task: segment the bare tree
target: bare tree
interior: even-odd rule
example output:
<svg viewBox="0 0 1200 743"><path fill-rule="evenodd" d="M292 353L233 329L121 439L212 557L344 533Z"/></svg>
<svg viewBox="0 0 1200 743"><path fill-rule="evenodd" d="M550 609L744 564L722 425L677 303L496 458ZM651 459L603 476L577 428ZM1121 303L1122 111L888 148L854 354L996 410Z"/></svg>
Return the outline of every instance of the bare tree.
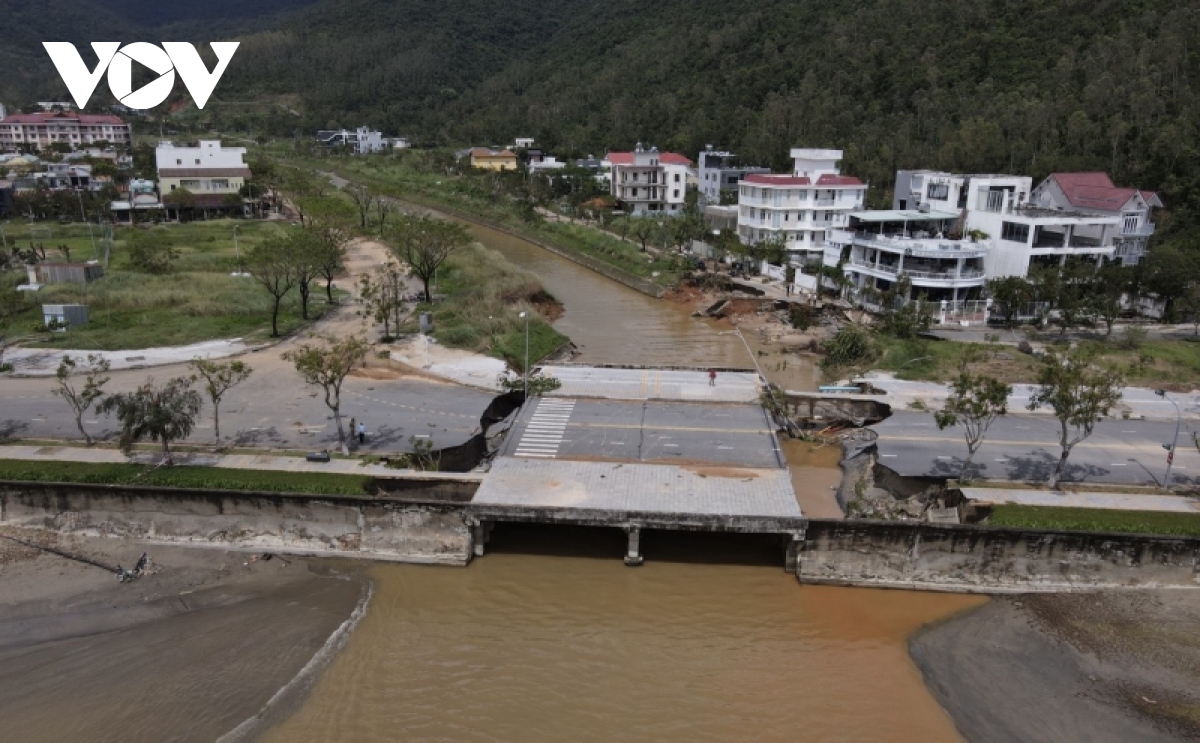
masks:
<svg viewBox="0 0 1200 743"><path fill-rule="evenodd" d="M56 387L52 393L63 398L71 407L77 427L89 447L94 440L84 427L83 416L103 395L103 387L109 380L110 363L108 359L96 354L88 354L84 362L67 355L63 357L56 371ZM83 374L84 384L79 388L73 381Z"/></svg>
<svg viewBox="0 0 1200 743"><path fill-rule="evenodd" d="M319 336L315 342L302 343L295 349L285 354L284 358L292 363L306 383L323 389L325 405L333 412L339 442L343 455L349 456L349 449L340 414L340 392L345 379L364 359L369 347L365 338L360 335L350 335L339 340L328 336Z"/></svg>
<svg viewBox="0 0 1200 743"><path fill-rule="evenodd" d="M404 306L403 297L404 283L400 266L393 261L378 267L371 273L360 276L359 283L359 293L365 308L365 315L376 322L384 324L384 336L391 337L393 324L398 331L401 321L401 313Z"/></svg>
<svg viewBox="0 0 1200 743"><path fill-rule="evenodd" d="M389 198L384 196L378 196L375 202L376 210L378 215L379 231L381 238L385 233L387 221L391 214L397 210L395 202Z"/></svg>
<svg viewBox="0 0 1200 743"><path fill-rule="evenodd" d="M239 360L222 363L196 357L190 364L195 373L192 377L192 381L204 380L204 389L213 405L214 439L216 448L221 449L221 440L219 428L219 407L224 396L229 390L247 380L254 371L250 366Z"/></svg>
<svg viewBox="0 0 1200 743"><path fill-rule="evenodd" d="M375 196L369 187L361 184L349 183L344 190L358 211L360 220L360 228L365 230L367 227L368 218L371 211L375 204Z"/></svg>
<svg viewBox="0 0 1200 743"><path fill-rule="evenodd" d="M295 287L296 281L290 254L289 242L286 237L278 236L263 241L247 253L247 269L251 276L271 294L273 300L271 337L279 337L278 318L283 297Z"/></svg>
<svg viewBox="0 0 1200 743"><path fill-rule="evenodd" d="M405 217L397 220L389 235L392 250L400 260L407 265L412 275L421 280L427 301L433 302L430 284L440 266L456 251L470 243L470 238L464 228L457 224L425 217Z"/></svg>
<svg viewBox="0 0 1200 743"><path fill-rule="evenodd" d="M1039 388L1031 395L1028 410L1035 410L1044 406L1049 406L1060 423L1060 458L1049 482L1050 488L1056 488L1063 475L1068 458L1073 447L1090 436L1096 423L1103 419L1122 398L1124 380L1119 372L1094 366L1090 353L1079 347L1062 354L1047 353L1038 375Z"/></svg>
<svg viewBox="0 0 1200 743"><path fill-rule="evenodd" d="M961 424L969 453L961 468L960 481L969 481L972 460L982 443L989 427L996 418L1007 414L1007 400L1012 391L1012 386L985 375L973 375L964 370L952 384L952 392L942 410L935 413L935 419L940 430Z"/></svg>
<svg viewBox="0 0 1200 743"><path fill-rule="evenodd" d="M316 255L316 267L319 274L326 282L327 301L332 304L333 300L332 291L333 280L344 268L346 248L353 235L353 215L347 203L340 199L327 198L312 206L308 228L320 240L321 246Z"/></svg>
<svg viewBox="0 0 1200 743"><path fill-rule="evenodd" d="M100 407L103 412L115 411L123 426L120 444L123 451L130 453L137 442L145 438L161 442L164 465L173 464L169 443L184 438L191 434L202 405L202 399L199 393L191 389L191 379L179 376L158 387L151 378L133 392L114 395L104 400Z"/></svg>

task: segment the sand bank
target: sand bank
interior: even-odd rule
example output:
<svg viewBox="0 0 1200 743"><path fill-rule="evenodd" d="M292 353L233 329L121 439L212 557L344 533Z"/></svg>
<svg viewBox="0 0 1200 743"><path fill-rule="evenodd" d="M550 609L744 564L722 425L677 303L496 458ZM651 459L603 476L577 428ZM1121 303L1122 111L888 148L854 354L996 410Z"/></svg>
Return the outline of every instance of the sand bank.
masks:
<svg viewBox="0 0 1200 743"><path fill-rule="evenodd" d="M0 540L0 740L215 740L254 716L301 671L362 602L367 585L352 563L288 558L252 561L250 554L205 549L173 548L112 539L71 539L35 534L31 539L52 541L60 548L105 563L131 567L143 550L150 552L153 571L135 582L123 584L105 570Z"/></svg>

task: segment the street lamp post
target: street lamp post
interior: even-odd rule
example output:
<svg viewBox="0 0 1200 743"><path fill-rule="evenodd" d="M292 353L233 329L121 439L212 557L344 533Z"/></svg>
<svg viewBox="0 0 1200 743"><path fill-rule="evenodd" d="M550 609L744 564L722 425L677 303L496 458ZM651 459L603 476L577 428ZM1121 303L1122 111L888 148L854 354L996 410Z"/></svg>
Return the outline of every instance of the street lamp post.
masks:
<svg viewBox="0 0 1200 743"><path fill-rule="evenodd" d="M1173 441L1169 446L1164 443L1164 448L1169 449L1168 462L1163 487L1169 490L1171 482L1171 474L1173 463L1174 455L1176 451L1181 425L1181 411L1177 403L1166 395L1166 390L1157 390L1155 394L1172 403L1176 410L1177 414L1176 426Z"/></svg>
<svg viewBox="0 0 1200 743"><path fill-rule="evenodd" d="M527 400L528 395L529 375L529 318L527 310L519 313L519 318L525 319L525 352L524 375L524 395Z"/></svg>

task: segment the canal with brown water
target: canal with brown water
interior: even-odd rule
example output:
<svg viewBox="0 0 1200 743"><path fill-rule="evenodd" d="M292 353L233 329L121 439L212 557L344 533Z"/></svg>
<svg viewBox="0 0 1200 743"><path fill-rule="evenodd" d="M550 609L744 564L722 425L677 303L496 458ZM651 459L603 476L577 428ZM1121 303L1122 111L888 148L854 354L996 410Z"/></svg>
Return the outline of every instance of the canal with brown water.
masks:
<svg viewBox="0 0 1200 743"><path fill-rule="evenodd" d="M615 530L499 525L486 555L464 570L413 566L378 566L371 570L376 588L366 616L296 713L265 737L271 741L840 741L959 741L953 723L928 693L907 652L907 638L919 627L983 602L967 596L802 586L782 571L782 549L775 539L653 532L642 537L646 565L632 570L621 563L625 537ZM741 341L718 323L691 318L688 308L641 295L514 237L473 226L476 238L538 275L567 310L556 326L581 348L580 362L749 367L751 359ZM795 484L826 489L836 482L836 455L795 445L789 449ZM811 389L817 379L809 368L781 382L794 389Z"/></svg>

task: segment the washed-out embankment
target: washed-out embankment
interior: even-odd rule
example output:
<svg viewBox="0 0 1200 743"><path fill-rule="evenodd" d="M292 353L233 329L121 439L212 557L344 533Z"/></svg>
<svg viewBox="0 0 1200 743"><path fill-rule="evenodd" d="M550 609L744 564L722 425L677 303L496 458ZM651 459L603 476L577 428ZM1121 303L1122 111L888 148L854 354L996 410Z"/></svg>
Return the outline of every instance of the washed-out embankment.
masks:
<svg viewBox="0 0 1200 743"><path fill-rule="evenodd" d="M162 543L461 566L471 562L480 530L476 525L497 519L496 513L473 513L471 501L479 475L407 477L380 485L380 495L342 496L177 489L120 485L0 482L0 525L86 536L112 536ZM829 521L807 520L796 573L800 582L979 593L1200 585L1200 538L1092 533L885 521ZM718 532L721 524L698 524L681 517L677 529ZM607 514L596 522L623 523L637 514ZM651 528L672 528L667 518Z"/></svg>

